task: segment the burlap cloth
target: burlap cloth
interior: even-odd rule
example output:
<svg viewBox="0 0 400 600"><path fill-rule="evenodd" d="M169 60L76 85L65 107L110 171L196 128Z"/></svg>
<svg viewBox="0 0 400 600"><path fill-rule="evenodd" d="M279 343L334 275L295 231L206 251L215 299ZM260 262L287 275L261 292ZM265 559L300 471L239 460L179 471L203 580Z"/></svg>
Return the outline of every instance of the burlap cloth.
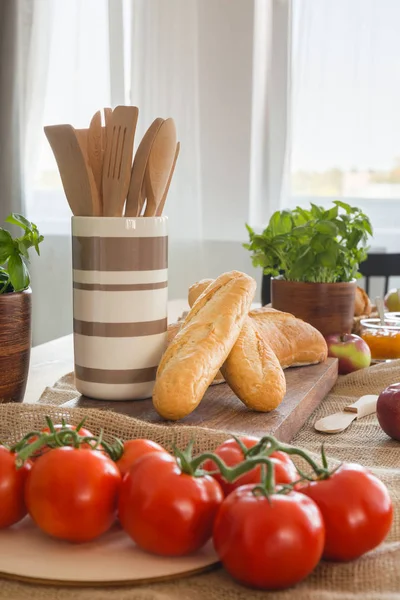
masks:
<svg viewBox="0 0 400 600"><path fill-rule="evenodd" d="M275 593L253 591L237 584L221 569L195 577L139 587L95 589L48 587L0 580L0 598L10 600L195 600L254 600L264 598L275 600L348 600L356 598L370 600L388 600L400 597L400 445L388 438L381 430L374 415L356 421L343 433L330 436L316 433L312 426L317 418L336 412L362 395L369 393L380 393L387 385L400 381L400 360L387 365L380 365L340 378L333 390L300 430L292 442L311 451L318 451L323 440L331 461L357 461L371 468L388 486L394 503L395 519L390 535L383 545L357 561L346 564L321 563L312 575L293 589ZM198 451L213 448L230 433L180 425L169 427L148 424L125 416L93 409L67 409L61 405L77 396L71 375L67 375L52 388L47 388L41 397L39 405L0 405L0 440L10 441L31 429L41 426L44 415L48 414L56 420L63 416L73 423L78 423L86 414L88 427L95 433L103 427L107 436L117 435L122 438L137 436L148 437L168 447L174 442L182 446L195 436Z"/></svg>

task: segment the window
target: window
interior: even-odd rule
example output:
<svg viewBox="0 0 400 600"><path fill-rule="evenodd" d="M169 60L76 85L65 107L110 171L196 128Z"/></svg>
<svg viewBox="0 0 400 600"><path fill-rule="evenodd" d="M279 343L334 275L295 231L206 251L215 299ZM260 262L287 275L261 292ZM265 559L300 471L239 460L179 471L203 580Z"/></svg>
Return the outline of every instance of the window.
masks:
<svg viewBox="0 0 400 600"><path fill-rule="evenodd" d="M385 200L400 199L400 72L398 68L398 58L400 54L400 37L397 29L400 19L400 3L396 0L304 0L293 4L293 25L292 66L293 70L291 182L291 191L294 196L340 197Z"/></svg>

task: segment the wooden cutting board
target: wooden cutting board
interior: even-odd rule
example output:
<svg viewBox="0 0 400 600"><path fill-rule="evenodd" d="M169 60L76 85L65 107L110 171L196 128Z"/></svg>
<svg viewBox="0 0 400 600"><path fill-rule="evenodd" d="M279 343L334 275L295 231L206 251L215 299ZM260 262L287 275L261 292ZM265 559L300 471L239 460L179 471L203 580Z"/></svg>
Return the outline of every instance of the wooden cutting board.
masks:
<svg viewBox="0 0 400 600"><path fill-rule="evenodd" d="M235 433L243 433L259 436L269 434L273 435L283 442L289 442L299 430L313 411L321 402L333 386L338 376L338 359L328 358L326 362L314 366L291 368L286 370L287 393L280 406L270 413L262 413L248 410L226 384L215 385L210 387L200 404L194 412L178 422L187 425L193 425ZM68 408L79 407L106 409L125 414L153 423L166 423L154 410L151 399L130 401L106 401L90 399L82 396L61 405Z"/></svg>
<svg viewBox="0 0 400 600"><path fill-rule="evenodd" d="M15 580L42 584L85 587L127 585L137 585L171 580L205 572L217 566L219 561L211 541L196 553L189 556L179 557L161 557L144 552L136 546L117 524L109 531L92 542L80 544L74 544L53 538L42 533L27 516L23 521L10 528L0 531L0 576Z"/></svg>

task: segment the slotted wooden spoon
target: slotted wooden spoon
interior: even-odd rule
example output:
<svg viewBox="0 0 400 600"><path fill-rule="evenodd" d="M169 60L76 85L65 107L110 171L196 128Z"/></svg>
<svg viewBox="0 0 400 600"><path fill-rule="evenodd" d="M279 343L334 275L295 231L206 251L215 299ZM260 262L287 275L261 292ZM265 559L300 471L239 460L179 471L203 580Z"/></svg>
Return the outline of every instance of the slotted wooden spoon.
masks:
<svg viewBox="0 0 400 600"><path fill-rule="evenodd" d="M156 215L157 207L161 203L167 184L175 158L177 142L176 139L176 130L174 120L170 118L164 121L158 131L150 152L145 173L145 179L147 202L144 216L148 217Z"/></svg>
<svg viewBox="0 0 400 600"><path fill-rule="evenodd" d="M70 124L49 126L44 128L45 134L52 148L58 167L66 196L72 212L76 216L99 216L101 213L101 207L100 200L94 179L93 174L88 166L85 156L74 129Z"/></svg>
<svg viewBox="0 0 400 600"><path fill-rule="evenodd" d="M138 116L138 107L119 106L114 109L110 119L110 124L106 126L107 139L103 167L102 185L103 191L103 212L104 216L115 217L122 216L125 202L129 187L132 163L134 137L135 133Z"/></svg>
<svg viewBox="0 0 400 600"><path fill-rule="evenodd" d="M166 186L160 203L158 204L155 215L157 216L161 216L163 211L169 190L172 179L174 173L177 160L180 150L180 142L178 142L176 146L176 148L174 160Z"/></svg>
<svg viewBox="0 0 400 600"><path fill-rule="evenodd" d="M145 199L145 187L144 183L145 177L145 173L148 160L154 141L161 126L164 121L162 118L156 118L147 130L142 139L137 149L132 168L130 184L127 199L125 211L125 216L130 217L137 217L141 214Z"/></svg>

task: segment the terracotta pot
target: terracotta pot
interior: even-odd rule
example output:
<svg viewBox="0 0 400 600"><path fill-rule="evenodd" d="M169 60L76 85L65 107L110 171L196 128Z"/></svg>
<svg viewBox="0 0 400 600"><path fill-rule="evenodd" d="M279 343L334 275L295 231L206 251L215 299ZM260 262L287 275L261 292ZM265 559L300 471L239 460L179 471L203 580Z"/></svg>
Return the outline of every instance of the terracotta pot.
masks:
<svg viewBox="0 0 400 600"><path fill-rule="evenodd" d="M31 288L21 292L0 294L0 403L7 402L23 402L29 366L31 343Z"/></svg>
<svg viewBox="0 0 400 600"><path fill-rule="evenodd" d="M350 333L353 325L355 296L357 286L356 281L337 283L308 283L287 281L279 277L271 279L271 295L272 307L278 310L291 313L316 327L324 336L339 333Z"/></svg>

